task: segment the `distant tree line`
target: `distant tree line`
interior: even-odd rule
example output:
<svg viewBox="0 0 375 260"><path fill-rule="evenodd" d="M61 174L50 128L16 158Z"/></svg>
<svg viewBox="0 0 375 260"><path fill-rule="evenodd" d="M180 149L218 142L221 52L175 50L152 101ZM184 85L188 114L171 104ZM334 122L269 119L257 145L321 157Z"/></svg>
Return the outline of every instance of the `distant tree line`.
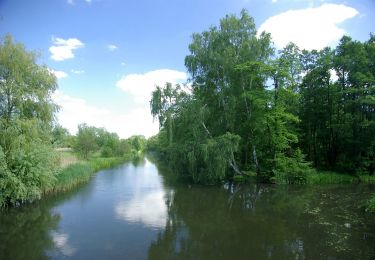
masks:
<svg viewBox="0 0 375 260"><path fill-rule="evenodd" d="M213 183L247 170L255 171L261 180L288 183L303 183L312 167L354 174L374 174L375 162L375 36L371 34L369 40L365 42L356 41L347 36L343 36L335 50L328 47L320 51L300 50L293 42L277 52L272 44L271 35L264 32L258 35L253 19L243 10L239 18L231 14L221 20L219 26L213 26L207 31L193 34L189 47L190 53L185 59L185 64L190 76L188 84L174 86L169 83L155 88L150 105L152 115L159 120L160 133L148 140L148 149L159 152L176 170L191 178L194 182Z"/></svg>

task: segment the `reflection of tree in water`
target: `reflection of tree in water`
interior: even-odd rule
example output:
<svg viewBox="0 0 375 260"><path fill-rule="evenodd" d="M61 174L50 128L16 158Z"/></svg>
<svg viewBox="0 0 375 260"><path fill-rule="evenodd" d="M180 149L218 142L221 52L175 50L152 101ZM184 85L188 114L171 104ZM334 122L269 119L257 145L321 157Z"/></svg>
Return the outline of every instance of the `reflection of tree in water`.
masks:
<svg viewBox="0 0 375 260"><path fill-rule="evenodd" d="M145 165L146 161L144 155L137 155L136 157L135 155L131 162L134 167L143 166Z"/></svg>
<svg viewBox="0 0 375 260"><path fill-rule="evenodd" d="M303 232L305 242L310 242L305 254L311 257L341 259L375 259L375 222L373 216L364 213L360 206L370 195L372 188L368 186L359 186L355 187L341 186L331 186L329 187L315 187L309 191L310 200L305 209L303 222L299 223Z"/></svg>
<svg viewBox="0 0 375 260"><path fill-rule="evenodd" d="M17 208L11 208L1 211L0 212L0 259L47 259L46 251L54 249L57 243L61 243L61 241L56 241L56 237L54 235L61 217L53 211L53 207L63 201L68 199L76 194L78 190L86 189L88 185L84 185L65 193L50 196L34 203Z"/></svg>
<svg viewBox="0 0 375 260"><path fill-rule="evenodd" d="M53 214L50 209L51 208L43 205L32 205L20 208L12 209L0 213L0 259L42 259L46 258L44 254L45 250L53 248L54 244L50 236L49 231L57 227L59 220L59 215Z"/></svg>
<svg viewBox="0 0 375 260"><path fill-rule="evenodd" d="M351 207L343 211L339 209L331 210L333 200L324 202L318 215L310 212L315 210L316 204L322 204L321 191L304 187L252 185L226 185L224 189L203 187L181 188L176 189L171 198L167 199L169 219L165 230L159 234L157 240L149 247L149 259L280 259L309 259L324 258L337 259L358 257L362 259L371 258L374 253L374 249L369 242L374 243L374 238L364 241L359 233L364 233L362 223L371 223L372 227L366 227L367 232L372 229L374 235L374 222L365 218ZM345 224L349 219L356 219L362 225L357 227L358 232ZM327 193L337 194L338 197L343 195L343 191L332 191L328 190ZM347 215L342 221L336 217L341 214ZM344 201L352 205L355 200L351 195L351 201Z"/></svg>

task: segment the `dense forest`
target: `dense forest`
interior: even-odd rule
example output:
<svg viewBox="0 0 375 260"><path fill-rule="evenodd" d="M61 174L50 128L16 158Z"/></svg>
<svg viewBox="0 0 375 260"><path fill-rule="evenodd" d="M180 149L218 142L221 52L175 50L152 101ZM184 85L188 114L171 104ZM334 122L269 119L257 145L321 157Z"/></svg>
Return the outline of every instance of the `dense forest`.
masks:
<svg viewBox="0 0 375 260"><path fill-rule="evenodd" d="M312 174L316 170L326 170L358 175L374 175L375 167L375 37L372 33L366 42L356 41L347 36L342 37L336 48L327 47L319 51L315 50L309 51L300 49L291 42L283 50L277 50L273 47L271 35L264 32L258 34L254 21L245 10L239 16L229 15L221 20L219 26L213 26L201 33L193 34L189 49L190 53L185 59L186 68L190 76L189 82L185 85L174 85L167 83L163 86L157 86L153 92L150 104L152 114L160 123L160 133L151 138L148 144L149 149L157 152L177 171L198 183L214 183L235 175L241 175L249 171L256 172L257 177L262 181L282 183L304 183L308 174Z"/></svg>

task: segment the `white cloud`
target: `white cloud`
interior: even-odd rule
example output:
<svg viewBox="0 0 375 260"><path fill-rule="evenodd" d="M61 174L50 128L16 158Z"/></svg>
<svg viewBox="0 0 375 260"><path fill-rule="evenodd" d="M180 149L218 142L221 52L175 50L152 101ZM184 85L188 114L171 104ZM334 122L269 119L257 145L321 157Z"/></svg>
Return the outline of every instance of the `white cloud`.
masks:
<svg viewBox="0 0 375 260"><path fill-rule="evenodd" d="M115 45L113 44L109 44L111 45L107 45L107 49L110 51L114 51L118 49L119 48Z"/></svg>
<svg viewBox="0 0 375 260"><path fill-rule="evenodd" d="M187 79L187 73L168 69L161 69L148 72L144 74L131 74L123 76L118 82L117 80L116 86L128 93L134 96L134 100L139 103L149 102L151 98L151 92L155 89L155 85L163 86L167 81L173 84L180 83L184 83Z"/></svg>
<svg viewBox="0 0 375 260"><path fill-rule="evenodd" d="M75 4L74 0L67 0L67 3L73 5ZM90 4L92 1L93 0L86 0L84 1Z"/></svg>
<svg viewBox="0 0 375 260"><path fill-rule="evenodd" d="M126 66L126 63L125 62L121 62L121 66Z"/></svg>
<svg viewBox="0 0 375 260"><path fill-rule="evenodd" d="M61 38L52 38L53 46L50 47L49 50L51 53L51 59L58 61L62 61L66 59L70 59L75 57L73 51L74 50L79 48L84 47L84 45L81 41L76 38L70 38L66 40Z"/></svg>
<svg viewBox="0 0 375 260"><path fill-rule="evenodd" d="M60 91L56 91L53 96L54 102L60 106L60 110L57 114L57 117L59 124L68 129L72 134L76 134L78 124L83 123L98 127L105 127L108 131L117 133L120 137L125 138L138 134L150 137L158 132L158 125L155 121L154 123L148 107L138 107L134 108L129 111L120 111L121 109L113 111L103 107L100 107L90 104L84 99L70 96L65 94Z"/></svg>
<svg viewBox="0 0 375 260"><path fill-rule="evenodd" d="M52 69L48 69L49 71L55 75L57 79L59 79L64 78L68 76L68 74L63 71L57 71Z"/></svg>
<svg viewBox="0 0 375 260"><path fill-rule="evenodd" d="M82 74L86 72L83 70L76 70L72 69L71 72L75 74Z"/></svg>
<svg viewBox="0 0 375 260"><path fill-rule="evenodd" d="M278 0L272 0L272 3L277 3Z"/></svg>
<svg viewBox="0 0 375 260"><path fill-rule="evenodd" d="M359 14L357 10L351 7L341 4L324 4L319 7L296 10L290 10L268 18L259 28L258 33L265 31L271 33L272 38L278 48L283 48L287 43L292 42L296 43L301 48L309 50L315 49L319 50L335 43L346 33L343 29L338 27L337 25L348 19L352 18Z"/></svg>

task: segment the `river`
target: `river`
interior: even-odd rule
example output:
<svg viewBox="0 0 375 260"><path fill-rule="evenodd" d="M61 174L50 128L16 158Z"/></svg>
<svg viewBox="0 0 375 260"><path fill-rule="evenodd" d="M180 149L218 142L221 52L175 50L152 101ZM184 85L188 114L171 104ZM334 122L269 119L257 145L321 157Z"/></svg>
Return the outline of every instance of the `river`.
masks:
<svg viewBox="0 0 375 260"><path fill-rule="evenodd" d="M165 169L146 159L136 163L128 163L113 169L100 171L89 182L67 193L53 196L23 207L10 209L0 212L0 259L202 259L375 259L375 219L373 215L363 213L361 206L372 193L375 187L366 185L289 186L263 185L257 184L235 185L228 184L206 187L178 183L164 173Z"/></svg>

